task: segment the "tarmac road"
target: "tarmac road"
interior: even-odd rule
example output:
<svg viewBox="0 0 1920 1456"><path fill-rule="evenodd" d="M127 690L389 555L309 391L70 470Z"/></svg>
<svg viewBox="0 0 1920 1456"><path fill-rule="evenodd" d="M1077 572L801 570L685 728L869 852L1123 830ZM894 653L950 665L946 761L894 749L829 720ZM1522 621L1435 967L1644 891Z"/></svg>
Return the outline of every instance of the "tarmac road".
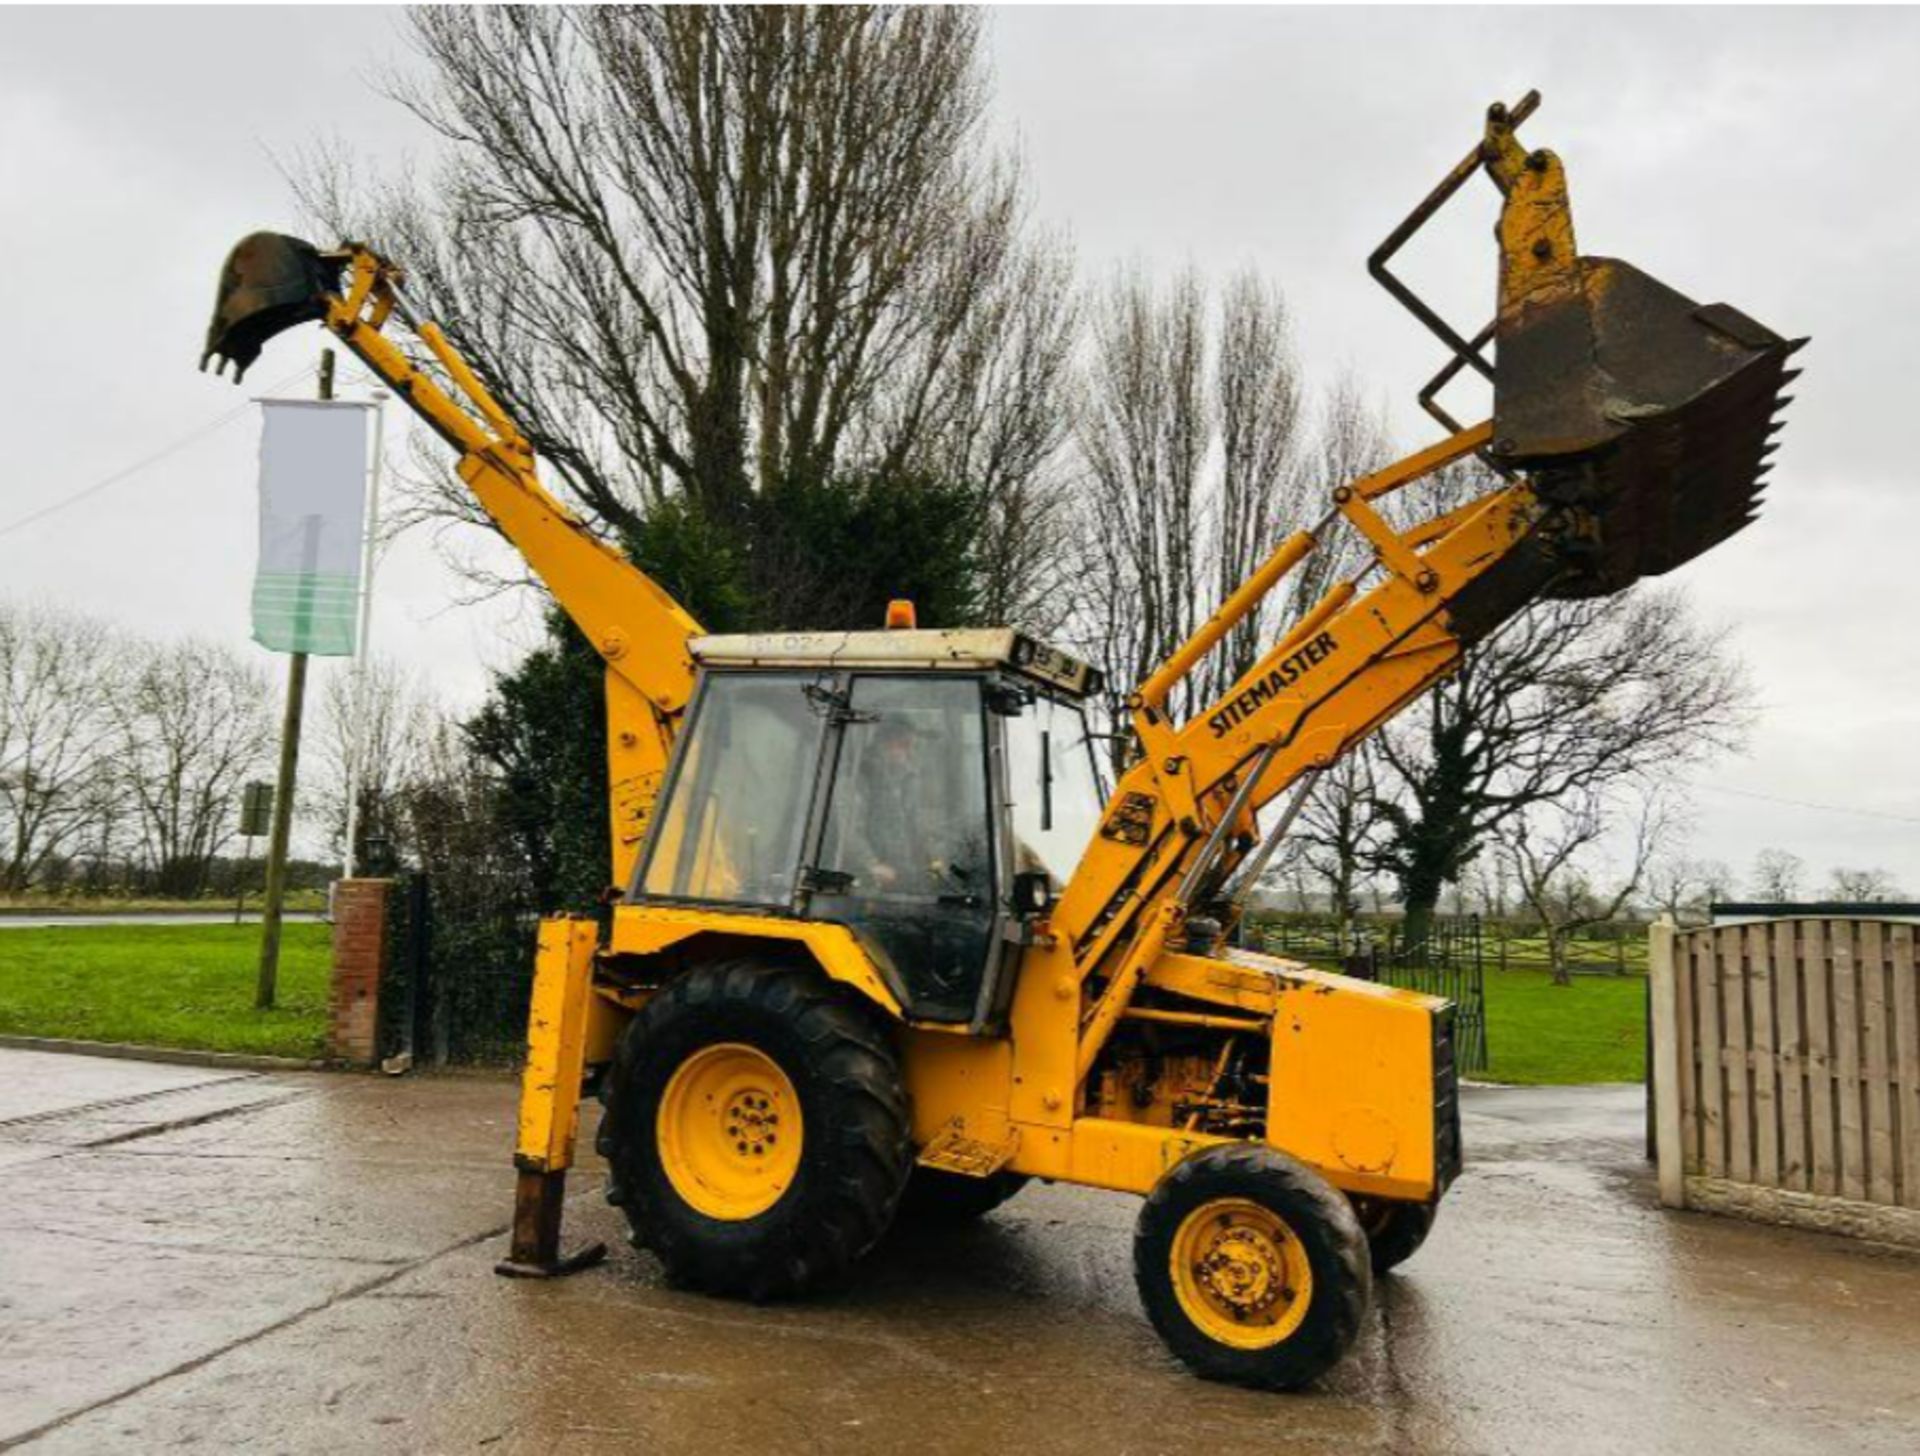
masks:
<svg viewBox="0 0 1920 1456"><path fill-rule="evenodd" d="M1470 1090L1465 1105L1470 1164L1426 1249L1382 1287L1357 1353L1314 1393L1271 1397L1194 1381L1165 1355L1136 1304L1129 1264L1131 1199L1035 1186L974 1229L939 1240L896 1233L847 1292L806 1303L752 1308L664 1289L654 1262L623 1245L592 1166L576 1174L570 1234L616 1242L608 1265L551 1285L507 1282L492 1275L507 1217L513 1088L497 1079L236 1073L0 1050L0 1448L53 1452L756 1452L1391 1452L1900 1452L1920 1451L1920 1258L1819 1236L1657 1210L1636 1142L1643 1122L1637 1089Z"/></svg>

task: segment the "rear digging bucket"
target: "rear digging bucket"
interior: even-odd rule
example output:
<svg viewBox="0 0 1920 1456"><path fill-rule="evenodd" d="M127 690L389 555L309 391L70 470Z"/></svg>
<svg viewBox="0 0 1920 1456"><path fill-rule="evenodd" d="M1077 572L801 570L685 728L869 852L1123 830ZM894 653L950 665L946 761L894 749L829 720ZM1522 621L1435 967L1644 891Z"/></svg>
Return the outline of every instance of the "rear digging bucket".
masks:
<svg viewBox="0 0 1920 1456"><path fill-rule="evenodd" d="M326 317L329 295L337 290L340 265L303 240L280 234L260 231L241 240L231 251L223 267L215 307L200 365L203 370L212 359L218 374L231 362L237 383L269 339L290 327Z"/></svg>

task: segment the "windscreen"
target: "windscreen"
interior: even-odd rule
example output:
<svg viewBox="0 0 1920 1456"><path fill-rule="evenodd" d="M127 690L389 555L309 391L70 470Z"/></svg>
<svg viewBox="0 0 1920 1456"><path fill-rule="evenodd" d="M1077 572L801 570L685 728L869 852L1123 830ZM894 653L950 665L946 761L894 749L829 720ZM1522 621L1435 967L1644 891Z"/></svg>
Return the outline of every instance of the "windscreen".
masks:
<svg viewBox="0 0 1920 1456"><path fill-rule="evenodd" d="M786 906L791 901L824 717L804 693L810 674L719 674L706 681L671 792L656 827L642 885L644 894L675 898Z"/></svg>

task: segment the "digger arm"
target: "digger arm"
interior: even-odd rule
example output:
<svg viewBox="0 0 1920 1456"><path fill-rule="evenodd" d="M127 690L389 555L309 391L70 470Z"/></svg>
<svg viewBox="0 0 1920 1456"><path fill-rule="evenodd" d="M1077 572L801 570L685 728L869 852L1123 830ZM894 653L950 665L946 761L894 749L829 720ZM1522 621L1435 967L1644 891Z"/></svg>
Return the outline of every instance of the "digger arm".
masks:
<svg viewBox="0 0 1920 1456"><path fill-rule="evenodd" d="M1370 477L1335 488L1326 518L1289 538L1127 702L1141 757L1123 774L1094 839L1061 897L1051 927L1069 945L1084 991L1075 1072L1084 1084L1141 981L1169 949L1184 949L1190 915L1228 900L1226 884L1257 843L1256 812L1356 746L1458 665L1464 651L1539 598L1607 595L1710 549L1752 520L1791 354L1803 341L1787 341L1723 304L1701 307L1626 264L1577 254L1563 169L1553 153L1521 149L1513 132L1539 103L1533 92L1516 108L1491 107L1483 139L1375 253L1370 269L1454 354L1420 398L1451 436ZM1450 326L1386 270L1386 260L1475 173L1484 170L1501 195L1499 309L1495 320L1470 338ZM1221 697L1182 725L1167 716L1172 689L1335 528L1356 530L1372 549L1366 569L1335 586ZM1501 480L1476 498L1402 530L1377 509L1394 492L1477 453ZM1464 366L1483 374L1494 387L1494 419L1462 429L1433 402L1433 393Z"/></svg>
<svg viewBox="0 0 1920 1456"><path fill-rule="evenodd" d="M227 265L207 354L246 368L266 338L295 322L316 318L460 454L458 473L498 529L511 542L607 663L612 880L621 885L628 879L695 675L686 643L702 629L688 612L648 576L591 531L540 485L528 441L435 324L405 319L443 372L446 383L414 364L383 330L401 305L397 271L373 251L354 244L325 255L296 240L258 233L237 246Z"/></svg>

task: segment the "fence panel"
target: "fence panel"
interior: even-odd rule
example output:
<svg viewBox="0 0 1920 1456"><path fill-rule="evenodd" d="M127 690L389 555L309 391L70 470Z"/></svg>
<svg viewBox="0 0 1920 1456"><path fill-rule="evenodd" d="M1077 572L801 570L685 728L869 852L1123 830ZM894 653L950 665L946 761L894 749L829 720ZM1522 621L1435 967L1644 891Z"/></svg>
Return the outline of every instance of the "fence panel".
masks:
<svg viewBox="0 0 1920 1456"><path fill-rule="evenodd" d="M1655 1097L1678 1108L1659 1117L1662 1197L1697 1206L1920 1244L1920 971L1916 971L1913 924L1865 918L1800 918L1683 931L1656 925L1649 960L1655 978Z"/></svg>
<svg viewBox="0 0 1920 1456"><path fill-rule="evenodd" d="M1776 1029L1779 1077L1779 1119L1781 1135L1780 1186L1798 1191L1807 1190L1809 1161L1805 1104L1806 1067L1800 1050L1804 1047L1799 949L1793 921L1782 920L1773 924L1771 952L1776 1003Z"/></svg>
<svg viewBox="0 0 1920 1456"><path fill-rule="evenodd" d="M1808 921L1803 923L1802 969L1806 978L1809 1039L1805 1055L1809 1086L1813 1155L1812 1192L1832 1196L1838 1193L1836 1173L1831 997L1824 922Z"/></svg>

